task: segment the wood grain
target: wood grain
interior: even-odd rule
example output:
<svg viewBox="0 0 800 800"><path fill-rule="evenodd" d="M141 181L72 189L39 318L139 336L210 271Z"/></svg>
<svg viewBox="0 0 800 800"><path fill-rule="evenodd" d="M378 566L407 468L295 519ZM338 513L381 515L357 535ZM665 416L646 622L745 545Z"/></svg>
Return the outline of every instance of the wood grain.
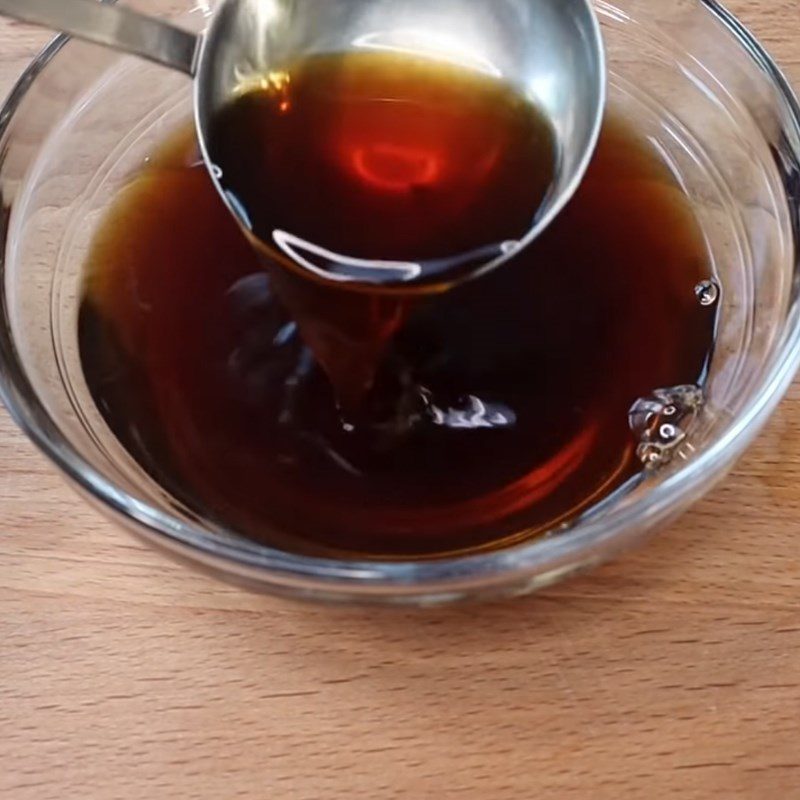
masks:
<svg viewBox="0 0 800 800"><path fill-rule="evenodd" d="M12 800L165 798L214 800L240 798L458 798L467 800L725 798L800 798L800 389L795 388L767 431L729 481L647 549L546 594L514 603L420 614L306 607L240 593L174 565L126 537L74 496L3 414L0 422L0 797ZM735 0L729 5L753 27L800 86L800 11L796 0ZM0 22L0 86L7 87L44 38L24 26Z"/></svg>

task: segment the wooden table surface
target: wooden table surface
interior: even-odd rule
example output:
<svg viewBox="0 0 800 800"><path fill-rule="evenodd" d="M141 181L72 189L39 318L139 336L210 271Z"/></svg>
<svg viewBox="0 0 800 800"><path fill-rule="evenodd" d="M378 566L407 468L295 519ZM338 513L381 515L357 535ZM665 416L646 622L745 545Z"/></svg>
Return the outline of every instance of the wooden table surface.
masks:
<svg viewBox="0 0 800 800"><path fill-rule="evenodd" d="M733 477L685 519L640 552L535 598L498 605L422 613L306 607L242 593L172 564L117 530L73 494L5 416L0 412L0 797L4 800L136 799L173 800L400 798L517 799L800 798L800 388L796 388ZM731 0L730 5L759 34L800 87L800 9L798 0ZM24 26L0 22L0 90L8 87L44 38Z"/></svg>

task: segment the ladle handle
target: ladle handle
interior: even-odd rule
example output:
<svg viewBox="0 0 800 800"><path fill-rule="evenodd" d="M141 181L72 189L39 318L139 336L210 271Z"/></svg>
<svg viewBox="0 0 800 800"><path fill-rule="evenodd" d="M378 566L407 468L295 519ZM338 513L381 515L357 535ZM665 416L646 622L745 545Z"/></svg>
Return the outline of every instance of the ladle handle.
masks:
<svg viewBox="0 0 800 800"><path fill-rule="evenodd" d="M19 20L66 33L87 41L136 55L194 76L199 40L198 36L160 20L120 7L93 0L0 0L0 14Z"/></svg>

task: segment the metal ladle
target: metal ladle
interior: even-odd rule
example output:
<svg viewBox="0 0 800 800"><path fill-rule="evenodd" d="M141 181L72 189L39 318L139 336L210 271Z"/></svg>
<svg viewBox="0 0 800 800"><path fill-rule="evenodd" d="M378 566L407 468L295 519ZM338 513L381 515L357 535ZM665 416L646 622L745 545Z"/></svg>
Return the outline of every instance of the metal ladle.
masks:
<svg viewBox="0 0 800 800"><path fill-rule="evenodd" d="M206 32L198 35L121 6L95 0L0 0L0 14L63 32L117 50L128 52L180 71L194 78L195 121L201 149L215 185L249 237L254 238L245 216L224 190L207 134L212 117L248 79L276 71L306 55L369 48L409 52L487 69L518 87L549 120L555 132L558 162L551 190L525 236L468 264L472 276L495 268L537 237L551 222L575 192L587 168L597 142L605 106L606 80L603 43L591 0L222 0L216 7ZM376 270L363 261L363 279L359 280L356 261L348 258L347 278L326 277L328 272L315 270L317 279L369 285ZM383 288L413 284L406 269L398 270L396 279L387 281L385 270L392 262L381 262ZM276 252L275 242L260 242L269 252Z"/></svg>

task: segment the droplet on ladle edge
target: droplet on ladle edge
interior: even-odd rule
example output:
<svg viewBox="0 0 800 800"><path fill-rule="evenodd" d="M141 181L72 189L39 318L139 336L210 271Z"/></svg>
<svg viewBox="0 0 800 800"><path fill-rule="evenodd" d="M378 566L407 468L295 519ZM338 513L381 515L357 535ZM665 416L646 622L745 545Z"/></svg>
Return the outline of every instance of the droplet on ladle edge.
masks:
<svg viewBox="0 0 800 800"><path fill-rule="evenodd" d="M644 466L650 469L658 468L669 463L686 441L689 431L705 401L704 391L697 385L684 385L668 388L658 389L649 396L636 401L629 411L629 427L639 442L637 453Z"/></svg>

